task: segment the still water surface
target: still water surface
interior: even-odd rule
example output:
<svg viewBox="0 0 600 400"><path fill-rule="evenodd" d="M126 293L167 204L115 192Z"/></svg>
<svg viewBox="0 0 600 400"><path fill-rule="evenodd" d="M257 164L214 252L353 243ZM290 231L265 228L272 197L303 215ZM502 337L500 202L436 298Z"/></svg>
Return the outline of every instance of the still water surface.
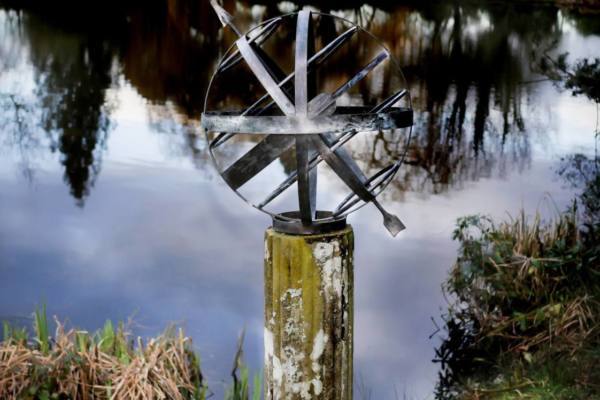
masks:
<svg viewBox="0 0 600 400"><path fill-rule="evenodd" d="M209 162L199 123L203 95L216 60L234 38L221 32L207 4L182 0L141 8L118 6L109 14L89 9L63 13L34 6L21 10L9 4L0 7L0 318L25 323L35 306L47 302L49 313L87 330L97 330L106 319L132 319L133 333L144 336L155 335L172 321L183 325L199 350L210 388L220 397L228 381L238 333L246 328L245 359L253 371L262 368L262 278L263 232L271 220L245 204L224 184ZM393 240L383 228L376 208L368 206L349 218L356 234L355 389L359 398L431 398L439 366L431 362L440 339L434 323L447 306L440 287L457 253L451 235L456 217L479 212L503 218L523 207L531 213L539 209L547 218L568 204L574 193L556 177L561 158L574 153L593 154L597 105L582 97L574 97L536 72L541 57L569 51L568 61L599 55L600 29L597 19L549 7L518 7L505 5L441 4L418 8L380 3L332 11L354 20L381 37L400 61L411 89L416 119L407 163L383 196L384 205L402 217L408 229ZM295 7L292 3L257 5L229 2L244 28ZM354 146L355 156L377 166L386 151L371 151L377 144L361 142ZM330 188L343 188L332 176Z"/></svg>

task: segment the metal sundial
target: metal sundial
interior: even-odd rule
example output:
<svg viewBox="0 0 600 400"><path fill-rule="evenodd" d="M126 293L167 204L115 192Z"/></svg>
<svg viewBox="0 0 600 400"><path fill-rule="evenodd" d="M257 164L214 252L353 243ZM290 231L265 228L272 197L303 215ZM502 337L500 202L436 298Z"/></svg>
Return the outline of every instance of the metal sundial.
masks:
<svg viewBox="0 0 600 400"><path fill-rule="evenodd" d="M272 216L274 229L288 233L307 234L328 231L345 226L346 216L368 202L373 203L383 215L385 226L393 236L405 228L399 218L387 212L376 198L393 178L400 167L401 159L396 160L371 176L367 176L344 145L359 133L391 131L412 127L413 118L410 97L397 63L375 37L345 19L308 10L282 16L267 21L244 34L237 29L230 14L212 0L212 4L222 24L232 29L238 38L220 61L208 88L202 122L208 140L210 153L220 173L230 187L246 200L240 189L278 159L289 164L290 154L295 158L295 164L280 184L269 187L265 197L249 203ZM369 61L359 67L351 77L341 83L319 79L325 62L338 55L344 45L359 33L365 36L376 49ZM325 162L351 191L332 212L317 210L317 168L321 161ZM279 34L287 48L295 39L295 47L290 50L293 72L286 74L280 64L268 52L269 38ZM274 212L265 207L297 182L298 211ZM223 165L220 153L227 153L226 148L239 134L255 145L227 165ZM383 97L375 95L368 99L350 93L358 87L367 85L388 88L391 82L399 86ZM224 78L230 87L237 81L254 82L257 90L236 94L224 93L215 82ZM382 69L386 63L391 73L382 73L368 82L366 78L371 72ZM280 46L273 51L283 54L286 48ZM328 32L317 39L316 30ZM208 103L214 97L221 97L212 106ZM232 73L234 68L242 68L241 72ZM407 106L394 106L401 101Z"/></svg>

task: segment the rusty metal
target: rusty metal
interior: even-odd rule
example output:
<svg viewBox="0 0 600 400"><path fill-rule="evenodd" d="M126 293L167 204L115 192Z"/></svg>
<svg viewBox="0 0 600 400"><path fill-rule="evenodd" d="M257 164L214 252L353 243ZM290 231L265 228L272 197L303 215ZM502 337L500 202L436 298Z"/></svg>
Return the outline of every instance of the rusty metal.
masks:
<svg viewBox="0 0 600 400"><path fill-rule="evenodd" d="M344 145L359 133L411 128L413 119L413 112L410 106L410 96L406 88L401 88L375 105L338 105L339 100L345 96L379 66L393 61L389 51L380 45L381 50L365 65L349 79L332 92L317 93L317 77L320 67L359 32L366 32L347 21L341 20L350 27L315 52L315 18L331 18L339 22L340 18L308 10L272 19L244 34L234 25L233 17L213 0L211 3L224 27L229 27L238 35L238 39L219 64L212 79L236 67L243 61L266 93L242 111L204 109L202 125L207 133L211 155L216 160L214 153L238 134L264 135L255 145L227 167L216 165L224 180L243 198L239 190L276 160L293 151L295 166L285 180L268 192L265 198L253 205L272 216L274 229L295 234L307 234L323 232L344 227L347 214L367 203L373 203L382 214L386 228L394 236L405 227L396 216L386 211L376 198L393 178L400 166L401 160L384 168L370 177L366 176ZM317 168L323 160L352 192L332 211L322 211L317 208ZM263 48L285 23L295 23L294 71L287 74ZM264 208L295 183L297 187L298 210L278 213ZM407 107L393 106L402 100L407 102ZM208 100L213 81L206 94Z"/></svg>

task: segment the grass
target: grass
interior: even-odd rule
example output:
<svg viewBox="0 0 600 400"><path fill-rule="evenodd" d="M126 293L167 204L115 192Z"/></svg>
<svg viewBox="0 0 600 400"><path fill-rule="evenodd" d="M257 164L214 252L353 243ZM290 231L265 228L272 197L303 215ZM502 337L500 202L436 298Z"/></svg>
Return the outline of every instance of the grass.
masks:
<svg viewBox="0 0 600 400"><path fill-rule="evenodd" d="M26 329L13 327L7 322L3 323L3 340L0 344L0 400L93 399L98 400L153 399L188 400L203 400L211 396L200 369L200 359L193 349L191 339L184 334L183 330L171 327L158 337L145 341L140 338L134 340L121 323L116 326L109 320L96 334L73 329L68 330L55 318L57 328L54 336L50 335L46 310L45 306L35 310L33 317L33 334L31 338ZM243 335L239 342L232 373L233 382L226 392L224 400L259 400L261 395L261 375L257 373L251 383L248 369L242 361Z"/></svg>
<svg viewBox="0 0 600 400"><path fill-rule="evenodd" d="M46 307L47 306L43 305L42 310L38 309L34 312L34 327L36 335L36 339L35 339L39 346L39 349L43 355L47 356L50 349L49 338L48 325L46 313Z"/></svg>
<svg viewBox="0 0 600 400"><path fill-rule="evenodd" d="M437 398L480 399L600 399L600 370L596 365L600 357L600 244L597 240L598 225L588 223L592 220L579 221L580 215L589 215L575 206L545 224L538 215L528 219L523 211L519 216L497 224L488 217L472 216L459 219L453 238L460 242L459 256L444 287L455 300L445 317L448 336L437 350L437 360L443 365L437 390Z"/></svg>
<svg viewBox="0 0 600 400"><path fill-rule="evenodd" d="M252 396L250 397L250 388L249 369L243 365L239 370L240 375L228 389L225 394L224 400L246 400L250 398L254 400L261 400L261 395L262 379L261 374L255 374L253 380Z"/></svg>
<svg viewBox="0 0 600 400"><path fill-rule="evenodd" d="M225 393L224 400L245 400L249 399L249 393L250 389L249 380L249 371L243 362L243 343L245 334L244 330L239 338L233 368L231 374L233 382L232 384ZM254 376L253 383L252 400L260 400L261 396L261 385L262 379L261 374L257 374ZM238 378L238 372L240 376Z"/></svg>
<svg viewBox="0 0 600 400"><path fill-rule="evenodd" d="M160 336L147 342L131 339L120 324L116 329L109 320L97 334L74 330L66 331L64 325L57 320L57 329L54 337L50 337L45 307L34 312L34 337L31 341L25 329L12 328L6 321L3 325L4 340L0 344L0 398L5 399L156 399L205 399L207 390L203 382L199 360L192 348L190 339L184 335L182 330L168 329Z"/></svg>
<svg viewBox="0 0 600 400"><path fill-rule="evenodd" d="M479 333L487 338L501 339L505 350L524 353L552 343L552 350L573 353L586 337L597 334L600 317L597 294L599 289L600 264L590 261L595 255L587 255L581 240L575 213L571 212L562 215L548 225L541 225L539 215L529 222L523 212L520 217L496 226L490 219L471 217L460 220L454 237L462 243L462 253L445 288L475 312Z"/></svg>

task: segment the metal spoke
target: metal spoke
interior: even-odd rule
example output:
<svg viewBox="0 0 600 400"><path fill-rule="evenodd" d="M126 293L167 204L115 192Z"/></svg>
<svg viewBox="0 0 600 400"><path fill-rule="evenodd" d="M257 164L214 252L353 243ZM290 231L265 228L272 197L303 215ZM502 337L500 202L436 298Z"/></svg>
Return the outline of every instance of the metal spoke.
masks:
<svg viewBox="0 0 600 400"><path fill-rule="evenodd" d="M266 41L277 29L281 24L284 18L276 18L271 21L260 28L248 41L252 44L260 45ZM229 56L218 66L217 71L218 73L222 73L238 64L243 58L239 52L239 49L235 49L230 56Z"/></svg>
<svg viewBox="0 0 600 400"><path fill-rule="evenodd" d="M394 175L398 168L397 164L391 164L374 175L366 182L370 191L376 196L379 194L378 188L379 189L384 187L388 179L391 179ZM333 213L334 216L340 215L347 212L352 207L362 200L354 193L350 193L338 206Z"/></svg>
<svg viewBox="0 0 600 400"><path fill-rule="evenodd" d="M298 196L301 220L306 224L311 224L316 217L316 196L317 174L317 169L310 167L310 159L314 151L309 136L305 135L297 135L295 140L296 150L297 173L298 191Z"/></svg>
<svg viewBox="0 0 600 400"><path fill-rule="evenodd" d="M226 169L222 174L225 179L233 189L238 189L266 167L283 153L294 145L296 139L291 135L269 135Z"/></svg>
<svg viewBox="0 0 600 400"><path fill-rule="evenodd" d="M313 99L309 105L309 115L313 116L322 114L324 112L330 107L335 104L336 99L346 92L365 77L378 65L389 57L388 52L382 52L377 56L366 66L349 80L335 90L333 94L322 94Z"/></svg>
<svg viewBox="0 0 600 400"><path fill-rule="evenodd" d="M295 114L295 107L292 103L287 95L279 86L274 77L264 63L250 45L245 37L241 37L236 42L239 50L250 68L258 80L281 110L287 115L291 115Z"/></svg>
<svg viewBox="0 0 600 400"><path fill-rule="evenodd" d="M308 56L311 45L309 42L312 38L309 31L311 15L310 11L303 10L298 13L297 22L295 56L294 84L296 116L308 116L309 87L308 64Z"/></svg>
<svg viewBox="0 0 600 400"><path fill-rule="evenodd" d="M311 32L311 13L307 10L303 10L298 13L297 22L295 57L295 83L294 87L296 115L300 117L308 117L308 105L309 97L315 94L314 74L308 75L308 61L309 53L314 50L314 44ZM316 194L317 170L309 168L312 147L310 139L304 135L297 135L295 140L296 146L296 156L298 180L298 194L300 217L304 224L311 225L316 216Z"/></svg>
<svg viewBox="0 0 600 400"><path fill-rule="evenodd" d="M408 93L406 89L402 89L402 90L387 98L382 102L375 107L369 112L373 113L382 112L390 108L397 102L401 99Z"/></svg>
<svg viewBox="0 0 600 400"><path fill-rule="evenodd" d="M326 139L324 139L323 135L316 135L314 136L310 136L311 140L322 158L342 180L348 186L360 197L365 201L372 201L374 198L370 192L366 188L364 184L366 180L362 180L360 175L356 174L352 167L346 164L346 160L341 157L339 152L332 151L328 145Z"/></svg>

